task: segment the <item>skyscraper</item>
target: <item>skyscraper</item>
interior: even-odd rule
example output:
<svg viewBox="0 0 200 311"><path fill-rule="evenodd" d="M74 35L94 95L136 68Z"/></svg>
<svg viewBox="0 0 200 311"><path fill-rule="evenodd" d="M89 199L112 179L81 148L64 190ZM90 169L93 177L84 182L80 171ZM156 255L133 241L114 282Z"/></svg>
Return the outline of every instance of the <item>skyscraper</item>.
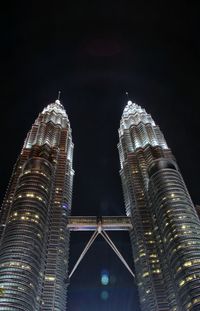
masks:
<svg viewBox="0 0 200 311"><path fill-rule="evenodd" d="M35 121L25 140L24 145L15 165L1 210L1 216L0 231L1 235L0 256L0 287L3 293L0 297L0 310L47 311L53 310L58 311L65 310L66 306L69 239L69 232L66 227L66 220L70 213L72 192L72 187L74 171L72 167L73 147L70 124L65 110L60 101L56 101L45 108Z"/></svg>
<svg viewBox="0 0 200 311"><path fill-rule="evenodd" d="M67 221L71 208L72 188L74 171L72 167L73 147L70 124L64 108L58 100L44 108L39 115L28 134L21 152L15 165L1 210L0 221L0 310L25 311L64 311L66 307L68 279L69 237L69 232L67 228ZM149 114L139 106L129 101L123 112L119 132L119 151L121 167L120 171L125 201L126 212L132 222L130 233L136 275L141 307L141 311L200 311L200 222L187 190L175 159L164 138L162 133ZM102 228L98 227L96 231L100 232Z"/></svg>
<svg viewBox="0 0 200 311"><path fill-rule="evenodd" d="M136 278L142 311L195 311L200 310L200 222L186 187L175 159L164 138L163 134L150 115L146 111L136 104L129 100L123 112L120 124L118 145L121 167L120 173L122 182L126 212L132 219L133 229L130 234L136 274Z"/></svg>

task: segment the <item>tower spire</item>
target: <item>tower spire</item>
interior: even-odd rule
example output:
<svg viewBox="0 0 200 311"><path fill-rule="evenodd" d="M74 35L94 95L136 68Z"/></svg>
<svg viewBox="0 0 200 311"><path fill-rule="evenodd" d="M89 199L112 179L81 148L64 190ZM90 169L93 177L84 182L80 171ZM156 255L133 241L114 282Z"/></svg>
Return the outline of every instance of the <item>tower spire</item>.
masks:
<svg viewBox="0 0 200 311"><path fill-rule="evenodd" d="M128 102L130 100L128 91L125 92Z"/></svg>
<svg viewBox="0 0 200 311"><path fill-rule="evenodd" d="M130 99L129 92L127 91L125 92L127 99L127 104L132 104L132 100Z"/></svg>
<svg viewBox="0 0 200 311"><path fill-rule="evenodd" d="M58 92L57 100L61 101L60 100L61 91L58 91Z"/></svg>

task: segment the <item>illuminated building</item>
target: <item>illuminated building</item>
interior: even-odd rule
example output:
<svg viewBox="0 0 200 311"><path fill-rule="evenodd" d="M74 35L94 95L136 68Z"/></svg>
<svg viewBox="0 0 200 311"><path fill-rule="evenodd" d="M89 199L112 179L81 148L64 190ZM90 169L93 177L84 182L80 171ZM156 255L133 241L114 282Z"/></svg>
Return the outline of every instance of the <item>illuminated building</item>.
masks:
<svg viewBox="0 0 200 311"><path fill-rule="evenodd" d="M69 121L63 106L57 99L55 102L47 106L39 115L28 134L21 152L14 167L13 171L1 211L0 231L1 235L0 256L0 286L1 290L0 301L0 310L35 311L65 310L66 306L67 286L69 239L69 232L66 226L66 219L70 215L73 177L74 172L72 168L73 146Z"/></svg>
<svg viewBox="0 0 200 311"><path fill-rule="evenodd" d="M141 311L200 311L200 222L185 185L175 159L167 145L162 133L149 114L139 106L129 101L123 112L119 132L119 149L121 168L120 172L124 195L127 218L123 217L70 217L73 178L74 172L72 168L73 146L69 121L61 102L57 100L45 108L39 115L28 134L21 152L15 165L1 210L0 231L1 242L0 247L0 310L15 311L62 311L66 310L67 290L69 280L88 249L100 233L129 271L135 277L130 268L105 231L129 230L133 252L136 278L140 299ZM68 277L69 241L69 231L95 231Z"/></svg>
<svg viewBox="0 0 200 311"><path fill-rule="evenodd" d="M199 217L200 219L200 205L195 205L196 210Z"/></svg>
<svg viewBox="0 0 200 311"><path fill-rule="evenodd" d="M119 131L119 142L118 146L121 166L120 174L121 176L127 216L131 217L133 226L130 235L134 259L136 278L142 311L195 311L200 310L200 222L174 157L169 149L162 133L149 114L137 104L128 101L122 116Z"/></svg>

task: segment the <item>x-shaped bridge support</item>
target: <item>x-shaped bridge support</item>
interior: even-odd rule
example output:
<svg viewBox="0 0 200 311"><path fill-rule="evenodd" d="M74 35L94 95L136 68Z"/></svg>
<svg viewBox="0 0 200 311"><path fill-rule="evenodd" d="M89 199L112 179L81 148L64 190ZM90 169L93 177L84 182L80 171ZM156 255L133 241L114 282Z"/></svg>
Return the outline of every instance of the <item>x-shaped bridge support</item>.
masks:
<svg viewBox="0 0 200 311"><path fill-rule="evenodd" d="M69 217L67 226L70 231L94 231L90 239L77 261L74 267L69 275L69 279L70 279L80 263L83 258L95 240L99 234L101 235L113 250L122 262L133 277L135 278L135 276L131 269L124 258L119 251L106 232L107 231L128 231L132 229L131 221L129 217L120 217L122 216L116 217L112 216L110 217L106 216L102 217L98 217L88 216L89 217L81 216L75 216L73 217Z"/></svg>

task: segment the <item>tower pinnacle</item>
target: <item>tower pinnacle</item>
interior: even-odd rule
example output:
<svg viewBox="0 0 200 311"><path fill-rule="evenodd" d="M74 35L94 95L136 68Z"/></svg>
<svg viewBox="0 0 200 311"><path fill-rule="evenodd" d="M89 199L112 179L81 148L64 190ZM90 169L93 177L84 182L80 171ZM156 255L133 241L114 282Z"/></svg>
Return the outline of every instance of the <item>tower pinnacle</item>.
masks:
<svg viewBox="0 0 200 311"><path fill-rule="evenodd" d="M61 101L60 100L61 91L58 91L58 95L57 100Z"/></svg>

